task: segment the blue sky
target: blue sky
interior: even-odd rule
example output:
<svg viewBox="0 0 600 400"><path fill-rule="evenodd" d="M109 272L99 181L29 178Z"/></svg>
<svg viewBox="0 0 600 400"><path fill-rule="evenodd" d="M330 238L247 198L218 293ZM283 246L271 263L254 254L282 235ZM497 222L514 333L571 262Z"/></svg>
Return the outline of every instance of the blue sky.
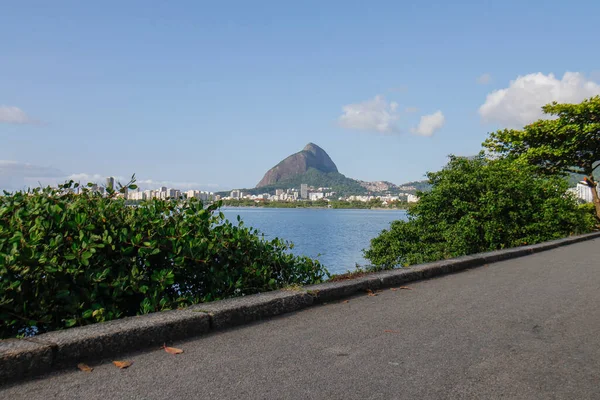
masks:
<svg viewBox="0 0 600 400"><path fill-rule="evenodd" d="M539 106L551 101L575 102L600 93L600 54L597 50L599 3L595 1L553 2L543 1L412 1L320 1L219 1L135 2L31 1L5 2L0 8L0 189L17 189L40 182L51 183L69 177L97 180L109 175L125 178L135 172L142 185L217 190L254 186L271 166L311 141L325 148L343 174L361 180L386 180L399 183L423 178L425 172L441 169L448 154L467 155L477 153L488 132L504 126L519 127L540 117Z"/></svg>

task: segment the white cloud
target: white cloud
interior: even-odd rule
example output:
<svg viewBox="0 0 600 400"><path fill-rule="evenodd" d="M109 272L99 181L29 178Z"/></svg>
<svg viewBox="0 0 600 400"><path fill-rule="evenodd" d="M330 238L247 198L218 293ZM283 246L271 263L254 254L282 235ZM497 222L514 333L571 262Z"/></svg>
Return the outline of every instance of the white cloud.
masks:
<svg viewBox="0 0 600 400"><path fill-rule="evenodd" d="M541 106L555 101L561 103L577 103L587 98L600 94L600 84L586 78L582 73L572 72L566 72L562 79L558 79L552 74L535 73L519 77L511 82L507 88L494 91L488 95L484 104L480 106L479 113L485 122L496 122L511 128L520 128L543 117Z"/></svg>
<svg viewBox="0 0 600 400"><path fill-rule="evenodd" d="M69 175L64 179L68 180L72 180L76 182L87 183L89 182L94 183L105 183L106 179L106 176L98 174L77 173ZM117 181L120 178L116 177Z"/></svg>
<svg viewBox="0 0 600 400"><path fill-rule="evenodd" d="M182 190L200 189L203 190L211 189L215 189L221 187L217 184L203 184L195 182L187 182L165 181L147 179L145 180L139 180L135 183L141 188L148 189L156 189L165 186L170 188L174 188Z"/></svg>
<svg viewBox="0 0 600 400"><path fill-rule="evenodd" d="M491 80L491 76L489 73L485 73L483 74L476 79L477 83L483 85L488 84Z"/></svg>
<svg viewBox="0 0 600 400"><path fill-rule="evenodd" d="M0 160L0 192L3 190L11 191L18 190L25 190L29 188L43 186L56 186L70 180L84 184L91 182L99 185L104 186L108 175L81 173L67 174L55 168L5 160ZM202 184L194 182L163 181L148 179L143 180L137 180L136 183L140 189L156 189L162 186L184 190L194 189L214 191L222 186L215 184ZM129 182L130 177L116 176L114 179L122 184Z"/></svg>
<svg viewBox="0 0 600 400"><path fill-rule="evenodd" d="M414 113L419 111L419 108L415 107L408 107L403 110L407 113Z"/></svg>
<svg viewBox="0 0 600 400"><path fill-rule="evenodd" d="M170 188L174 188L182 190L198 189L205 190L220 187L216 184L203 184L194 182L162 180L144 179L136 179L135 183L141 190L150 189L156 189L165 186ZM73 180L84 184L89 182L96 183L100 185L105 185L108 175L81 173L72 174L65 178L67 180ZM115 176L115 181L124 184L129 182L131 177Z"/></svg>
<svg viewBox="0 0 600 400"><path fill-rule="evenodd" d="M431 136L438 130L442 128L445 123L445 118L442 112L438 110L435 113L421 116L419 124L416 128L411 129L411 132L423 136Z"/></svg>
<svg viewBox="0 0 600 400"><path fill-rule="evenodd" d="M0 123L24 124L31 123L35 123L35 121L28 117L26 113L18 107L10 106L0 106Z"/></svg>
<svg viewBox="0 0 600 400"><path fill-rule="evenodd" d="M66 176L63 172L55 168L24 163L6 160L0 160L0 190L14 190L25 189L29 187L36 187L40 185L44 186L50 184L54 184L60 178Z"/></svg>
<svg viewBox="0 0 600 400"><path fill-rule="evenodd" d="M379 95L372 99L360 103L350 104L343 106L343 114L339 117L338 122L343 128L367 131L385 133L395 133L400 132L396 124L399 118L398 108L398 104L394 102L388 103L383 96Z"/></svg>
<svg viewBox="0 0 600 400"><path fill-rule="evenodd" d="M35 165L27 163L23 163L7 160L0 160L0 176L10 176L39 177L56 177L65 175L61 171L55 168Z"/></svg>

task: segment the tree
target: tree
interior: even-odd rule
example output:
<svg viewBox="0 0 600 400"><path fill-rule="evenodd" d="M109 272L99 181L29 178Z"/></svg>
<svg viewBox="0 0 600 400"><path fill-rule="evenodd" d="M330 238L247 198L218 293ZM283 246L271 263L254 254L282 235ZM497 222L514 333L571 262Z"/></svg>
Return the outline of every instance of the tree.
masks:
<svg viewBox="0 0 600 400"><path fill-rule="evenodd" d="M389 230L385 230L371 241L371 245L364 257L371 261L373 270L386 269L455 257L463 255L542 242L567 236L571 234L588 232L593 226L593 216L578 207L574 198L566 193L568 183L559 176L540 175L535 168L520 160L503 159L489 160L482 153L470 158L451 156L448 164L442 171L427 174L432 187L431 192L421 193L419 202L408 211L409 221L394 221Z"/></svg>
<svg viewBox="0 0 600 400"><path fill-rule="evenodd" d="M542 171L548 173L573 173L586 175L584 181L591 188L597 218L600 220L600 201L597 190L598 183L594 176L594 172L600 165L600 96L596 96L577 104L559 104L555 102L542 107L543 112L553 118L546 120L540 120L524 127L522 130L504 129L490 134L484 145L488 149L503 156L522 158Z"/></svg>

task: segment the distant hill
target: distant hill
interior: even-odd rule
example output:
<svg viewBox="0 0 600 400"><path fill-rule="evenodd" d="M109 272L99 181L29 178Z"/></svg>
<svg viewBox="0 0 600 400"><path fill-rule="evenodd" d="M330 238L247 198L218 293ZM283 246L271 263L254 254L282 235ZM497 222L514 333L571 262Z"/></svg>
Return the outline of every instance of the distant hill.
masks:
<svg viewBox="0 0 600 400"><path fill-rule="evenodd" d="M334 162L322 148L313 143L309 143L299 152L290 155L266 172L264 176L255 188L241 189L244 193L249 194L274 193L276 189L299 189L302 183L314 188L325 187L330 188L339 196L374 194L383 194L387 193L396 194L400 192L407 193L415 193L419 190L426 191L430 187L427 181L419 181L411 182L401 185L396 185L388 181L366 182L349 178L339 172ZM225 197L230 192L218 192Z"/></svg>
<svg viewBox="0 0 600 400"><path fill-rule="evenodd" d="M320 147L313 143L309 143L299 152L289 156L265 173L265 175L257 185L256 188L271 186L283 181L292 180L307 173L311 169L325 174L334 173L338 173L338 169L327 153ZM313 174L313 177L317 176Z"/></svg>
<svg viewBox="0 0 600 400"><path fill-rule="evenodd" d="M586 175L571 173L567 176L567 178L570 187L575 187L578 183L582 181L585 176ZM600 172L596 172L598 173L594 173L594 177L597 182L600 178Z"/></svg>
<svg viewBox="0 0 600 400"><path fill-rule="evenodd" d="M411 193L415 193L418 191L426 192L431 190L431 185L428 180L421 180L419 181L414 181L405 183L397 187L397 189L403 192Z"/></svg>
<svg viewBox="0 0 600 400"><path fill-rule="evenodd" d="M300 184L306 184L310 187L316 188L323 187L327 187L341 196L366 193L366 191L356 180L349 178L338 172L323 172L311 167L305 173L299 174L289 178L269 185L248 189L244 189L245 193L253 194L268 193L272 193L277 189L286 189L293 188L300 189Z"/></svg>
<svg viewBox="0 0 600 400"><path fill-rule="evenodd" d="M421 181L414 181L405 183L401 185L397 185L392 183L388 181L379 181L373 182L357 181L360 185L370 192L379 193L396 193L398 192L415 194L418 191L429 191L431 188L431 186L426 179Z"/></svg>

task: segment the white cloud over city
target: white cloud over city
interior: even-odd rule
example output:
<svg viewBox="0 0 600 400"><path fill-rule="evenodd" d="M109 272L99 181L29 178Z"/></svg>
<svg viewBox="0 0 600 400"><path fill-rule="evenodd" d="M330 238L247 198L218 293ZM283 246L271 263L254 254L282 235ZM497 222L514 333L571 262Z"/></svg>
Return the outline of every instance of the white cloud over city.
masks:
<svg viewBox="0 0 600 400"><path fill-rule="evenodd" d="M541 107L554 101L565 103L577 103L587 98L600 94L600 84L588 78L583 74L578 72L566 72L560 79L551 73L547 75L539 72L518 77L509 83L508 87L494 91L488 94L485 102L479 107L479 114L484 122L497 123L509 128L520 128L543 117Z"/></svg>
<svg viewBox="0 0 600 400"><path fill-rule="evenodd" d="M0 105L0 123L22 124L37 123L27 115L24 111L17 107Z"/></svg>
<svg viewBox="0 0 600 400"><path fill-rule="evenodd" d="M212 189L216 189L221 186L217 184L211 183L204 184L195 182L188 182L166 181L147 179L137 181L136 183L140 188L149 189L154 189L165 186L169 188L174 188L182 190L201 189L205 190Z"/></svg>
<svg viewBox="0 0 600 400"><path fill-rule="evenodd" d="M383 96L379 95L372 99L359 103L349 104L342 107L343 113L338 119L339 125L347 129L359 130L363 131L385 133L389 134L394 133L398 133L399 129L396 124L400 117L397 102L388 102Z"/></svg>
<svg viewBox="0 0 600 400"><path fill-rule="evenodd" d="M7 160L0 160L0 190L13 191L42 186L55 186L70 180L84 184L89 182L104 185L108 175L98 174L81 173L67 174L57 168ZM144 179L136 180L136 183L140 189L155 189L164 186L184 190L196 189L213 191L219 190L220 186L212 183L205 184L194 182L177 181ZM130 177L116 176L116 181L124 184L129 182Z"/></svg>
<svg viewBox="0 0 600 400"><path fill-rule="evenodd" d="M25 189L29 187L37 187L41 184L43 186L56 183L57 179L66 176L63 172L55 168L47 166L43 166L7 160L0 160L0 190L14 190Z"/></svg>
<svg viewBox="0 0 600 400"><path fill-rule="evenodd" d="M420 121L417 127L410 130L412 133L423 136L431 136L445 125L445 117L442 112L439 110L431 114L421 116Z"/></svg>

